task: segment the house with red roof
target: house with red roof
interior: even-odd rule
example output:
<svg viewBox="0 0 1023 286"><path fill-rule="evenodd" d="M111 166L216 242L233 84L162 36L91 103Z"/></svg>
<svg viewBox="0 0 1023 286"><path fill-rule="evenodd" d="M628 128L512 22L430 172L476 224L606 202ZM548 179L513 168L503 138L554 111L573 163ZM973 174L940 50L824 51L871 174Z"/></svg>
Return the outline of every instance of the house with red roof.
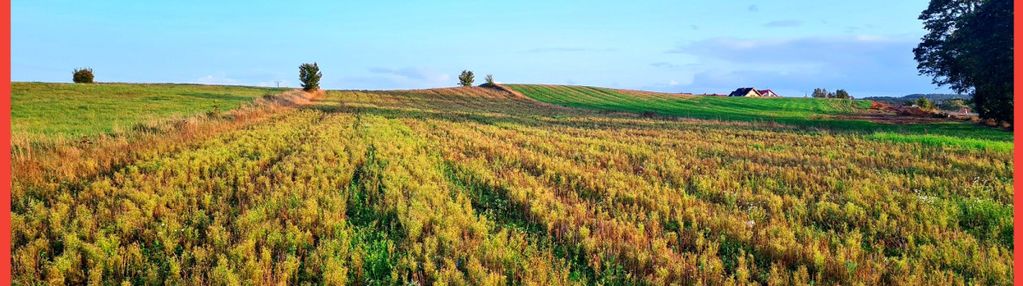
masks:
<svg viewBox="0 0 1023 286"><path fill-rule="evenodd" d="M758 89L751 87L745 87L743 88L739 88L728 95L734 97L779 97L778 94L769 89L758 90Z"/></svg>
<svg viewBox="0 0 1023 286"><path fill-rule="evenodd" d="M758 93L763 97L779 97L779 95L771 90L772 89L765 89L761 90L758 90Z"/></svg>

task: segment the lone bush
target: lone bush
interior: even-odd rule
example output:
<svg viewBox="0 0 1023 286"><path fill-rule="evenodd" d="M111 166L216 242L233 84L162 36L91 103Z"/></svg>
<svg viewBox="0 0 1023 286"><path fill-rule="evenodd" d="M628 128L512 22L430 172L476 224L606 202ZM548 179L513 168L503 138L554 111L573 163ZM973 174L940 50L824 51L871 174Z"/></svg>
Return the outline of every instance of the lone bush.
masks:
<svg viewBox="0 0 1023 286"><path fill-rule="evenodd" d="M460 85L465 87L469 87L473 85L474 81L474 75L472 71L467 70L463 70L463 71L459 76Z"/></svg>
<svg viewBox="0 0 1023 286"><path fill-rule="evenodd" d="M94 77L93 70L90 68L80 68L73 71L73 82L78 83L93 83Z"/></svg>
<svg viewBox="0 0 1023 286"><path fill-rule="evenodd" d="M322 76L322 74L319 69L317 63L311 63L313 64L305 63L299 66L300 74L300 80L302 84L303 90L308 91L313 91L319 89L319 82Z"/></svg>
<svg viewBox="0 0 1023 286"><path fill-rule="evenodd" d="M495 87L496 85L495 80L494 82L493 75L491 74L489 74L485 76L485 82L483 85L483 86L488 87Z"/></svg>
<svg viewBox="0 0 1023 286"><path fill-rule="evenodd" d="M925 110L933 110L934 108L934 103L928 99L923 97L920 97L914 101L914 104L919 108Z"/></svg>

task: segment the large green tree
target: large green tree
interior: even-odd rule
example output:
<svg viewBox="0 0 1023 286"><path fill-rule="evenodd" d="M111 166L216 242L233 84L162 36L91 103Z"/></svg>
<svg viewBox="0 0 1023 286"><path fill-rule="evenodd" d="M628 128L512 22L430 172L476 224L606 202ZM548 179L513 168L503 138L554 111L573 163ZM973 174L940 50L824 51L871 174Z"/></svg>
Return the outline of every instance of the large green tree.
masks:
<svg viewBox="0 0 1023 286"><path fill-rule="evenodd" d="M322 74L316 62L312 63L305 63L299 66L300 72L300 79L303 90L308 91L313 91L319 89L319 82L322 76Z"/></svg>
<svg viewBox="0 0 1023 286"><path fill-rule="evenodd" d="M924 74L933 76L934 83L947 86L959 93L972 94L976 110L982 118L1013 122L1013 49L1012 21L1013 5L1011 0L931 0L930 6L919 16L928 32L914 51L919 71Z"/></svg>

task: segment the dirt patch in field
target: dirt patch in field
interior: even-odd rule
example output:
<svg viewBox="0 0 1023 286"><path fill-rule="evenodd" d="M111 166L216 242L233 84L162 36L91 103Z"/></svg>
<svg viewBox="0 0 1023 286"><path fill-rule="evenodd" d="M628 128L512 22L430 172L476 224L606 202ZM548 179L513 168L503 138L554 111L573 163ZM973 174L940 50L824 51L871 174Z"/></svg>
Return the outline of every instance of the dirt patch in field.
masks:
<svg viewBox="0 0 1023 286"><path fill-rule="evenodd" d="M855 114L834 116L834 118L845 120L864 120L878 123L895 124L908 124L931 123L941 122L958 121L946 118L924 117L898 115L893 113L870 112Z"/></svg>
<svg viewBox="0 0 1023 286"><path fill-rule="evenodd" d="M914 106L895 106L881 102L871 101L871 107L861 112L853 114L833 116L833 118L848 120L864 120L878 123L895 124L912 124L963 121L971 120L971 116L944 113L939 111L921 109Z"/></svg>
<svg viewBox="0 0 1023 286"><path fill-rule="evenodd" d="M925 110L912 106L894 106L876 101L872 101L869 109L853 114L834 116L837 118L847 120L864 120L878 123L893 124L912 124L929 123L944 122L968 120L968 118L960 118L952 117L938 112Z"/></svg>

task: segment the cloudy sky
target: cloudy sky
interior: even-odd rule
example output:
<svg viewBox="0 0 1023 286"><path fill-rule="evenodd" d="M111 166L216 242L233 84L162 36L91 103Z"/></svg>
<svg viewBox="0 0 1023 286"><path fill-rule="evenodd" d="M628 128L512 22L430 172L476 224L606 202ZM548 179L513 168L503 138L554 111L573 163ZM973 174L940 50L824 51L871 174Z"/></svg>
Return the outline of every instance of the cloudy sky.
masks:
<svg viewBox="0 0 1023 286"><path fill-rule="evenodd" d="M461 69L470 69L481 75L492 73L499 82L589 85L677 92L724 93L741 86L771 88L786 96L803 96L815 87L848 89L855 96L898 95L917 93L947 92L916 72L912 49L924 32L916 16L927 6L927 0L793 1L607 1L464 1L244 1L72 1L14 0L12 4L12 76L15 81L69 82L73 67L93 67L99 82L180 82L222 84L296 86L299 63L317 61L324 73L322 86L334 89L399 89L453 86Z"/></svg>

